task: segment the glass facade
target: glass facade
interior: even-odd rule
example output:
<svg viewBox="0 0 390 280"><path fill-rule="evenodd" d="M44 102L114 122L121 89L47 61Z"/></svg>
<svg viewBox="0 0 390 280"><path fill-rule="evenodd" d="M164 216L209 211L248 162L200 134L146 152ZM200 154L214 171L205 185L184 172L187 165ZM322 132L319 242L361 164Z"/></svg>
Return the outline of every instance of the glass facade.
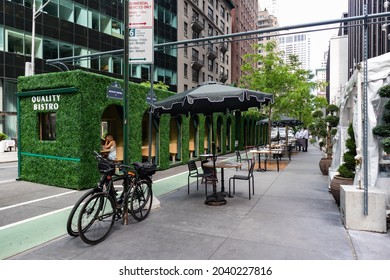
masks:
<svg viewBox="0 0 390 280"><path fill-rule="evenodd" d="M123 53L89 57L89 55L123 49L124 27L124 13L123 0L98 0L94 1L76 0L51 0L46 6L47 0L36 0L35 27L35 74L83 68L87 71L100 73L123 79ZM9 128L12 136L16 127L16 81L19 76L25 75L27 62L31 62L33 13L33 0L7 0L1 2L0 17L3 21L0 27L0 118L0 131L6 132ZM154 44L177 41L177 4L167 0L155 0L154 7L154 40ZM176 91L177 87L177 50L173 48L165 48L154 52L154 72L152 76L155 81L161 81L170 86L171 90ZM150 65L134 64L129 66L130 80L137 82L150 80ZM60 65L48 65L45 59L74 58L66 62L66 69ZM13 83L15 87L5 86ZM15 125L9 125L14 121Z"/></svg>

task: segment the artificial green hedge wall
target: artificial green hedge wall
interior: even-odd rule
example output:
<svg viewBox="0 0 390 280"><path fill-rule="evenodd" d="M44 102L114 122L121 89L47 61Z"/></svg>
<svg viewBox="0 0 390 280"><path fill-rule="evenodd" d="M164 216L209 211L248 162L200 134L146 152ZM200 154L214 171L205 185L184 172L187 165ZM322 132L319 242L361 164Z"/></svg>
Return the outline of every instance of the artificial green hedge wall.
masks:
<svg viewBox="0 0 390 280"><path fill-rule="evenodd" d="M117 81L123 89L123 81L102 75L77 70L65 72L45 74L18 78L19 133L20 179L49 185L75 189L84 189L93 187L100 178L92 152L100 150L100 128L102 115L105 109L111 105L123 106L123 100L107 98L106 93L107 87ZM133 83L129 83L128 102L129 113L128 118L129 125L128 146L129 162L142 161L142 120L147 114L148 106L146 102L146 98L149 88ZM32 96L47 96L56 94L60 95L56 117L56 141L41 141L39 129L39 113L52 111L48 110L33 110L34 103ZM237 111L235 115L215 114L213 119L214 135L216 130L218 116L222 117L223 122L222 131L222 144L226 141L226 124L229 117L232 125L232 151L234 150L235 140L238 139L238 146L241 150L244 145L244 124L245 118ZM166 114L159 117L159 128L158 165L159 169L166 169L170 167L169 154L170 116ZM186 164L189 159L189 116L181 116L181 164ZM198 152L203 153L203 147L205 115L199 115L199 140ZM166 91L155 89L158 101L175 93ZM226 153L226 145L222 145L221 154ZM252 136L247 136L248 141L254 141ZM252 129L255 122L250 120Z"/></svg>
<svg viewBox="0 0 390 280"><path fill-rule="evenodd" d="M77 70L66 72L45 74L18 78L20 149L20 178L24 180L75 189L83 189L92 187L97 182L99 175L92 151L100 151L100 125L102 114L107 107L113 104L122 106L122 100L111 99L106 96L107 87L116 80L123 87L123 82L109 77ZM142 161L141 147L142 141L141 128L142 118L148 107L146 103L146 95L149 89L136 84L129 83L129 161ZM56 113L56 133L57 137L55 141L39 141L39 119L38 114L49 110L33 111L33 105L32 96L45 96L53 94L57 89L60 99ZM160 98L164 98L174 93L155 90ZM62 94L61 92L67 89L75 90Z"/></svg>

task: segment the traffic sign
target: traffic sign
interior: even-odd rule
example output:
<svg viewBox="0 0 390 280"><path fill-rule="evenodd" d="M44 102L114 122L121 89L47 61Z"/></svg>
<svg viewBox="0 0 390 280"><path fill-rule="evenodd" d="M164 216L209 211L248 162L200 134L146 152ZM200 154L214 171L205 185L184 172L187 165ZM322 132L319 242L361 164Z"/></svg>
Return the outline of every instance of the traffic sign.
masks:
<svg viewBox="0 0 390 280"><path fill-rule="evenodd" d="M145 29L141 28L135 29L129 29L129 63L138 64L153 64L154 59L153 44L153 28L149 28Z"/></svg>
<svg viewBox="0 0 390 280"><path fill-rule="evenodd" d="M134 28L138 27L143 28L149 28L153 27L154 21L154 10L153 3L154 5L154 0L129 0L129 28Z"/></svg>
<svg viewBox="0 0 390 280"><path fill-rule="evenodd" d="M157 101L157 98L155 93L154 90L150 89L146 97L146 102L148 105L152 104Z"/></svg>

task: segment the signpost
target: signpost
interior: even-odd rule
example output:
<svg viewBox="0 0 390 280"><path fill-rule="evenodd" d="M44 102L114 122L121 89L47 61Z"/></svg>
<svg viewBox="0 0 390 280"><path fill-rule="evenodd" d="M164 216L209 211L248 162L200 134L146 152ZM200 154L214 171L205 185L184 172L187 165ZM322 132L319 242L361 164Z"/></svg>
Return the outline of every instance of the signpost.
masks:
<svg viewBox="0 0 390 280"><path fill-rule="evenodd" d="M154 24L154 0L129 0L128 10L129 20L128 24L129 36L128 40L129 44L128 56L128 62L132 64L150 64L150 75L151 87L146 99L147 104L151 105L157 100L153 90L153 79L154 47L153 42L154 36L154 32L153 28ZM149 111L149 131L148 135L149 141L149 154L148 159L151 163L152 121L152 115Z"/></svg>
<svg viewBox="0 0 390 280"><path fill-rule="evenodd" d="M129 30L129 62L133 64L153 64L154 58L153 45L154 33L153 29L154 23L154 0L129 0L129 22L128 26Z"/></svg>

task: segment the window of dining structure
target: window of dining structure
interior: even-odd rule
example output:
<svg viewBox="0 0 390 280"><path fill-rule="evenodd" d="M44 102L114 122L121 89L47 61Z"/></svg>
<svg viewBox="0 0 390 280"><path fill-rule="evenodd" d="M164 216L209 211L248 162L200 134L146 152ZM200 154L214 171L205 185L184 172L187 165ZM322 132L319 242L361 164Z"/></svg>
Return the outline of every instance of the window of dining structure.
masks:
<svg viewBox="0 0 390 280"><path fill-rule="evenodd" d="M56 140L56 113L54 112L44 112L38 114L39 122L39 134L40 140L45 141L52 141Z"/></svg>

